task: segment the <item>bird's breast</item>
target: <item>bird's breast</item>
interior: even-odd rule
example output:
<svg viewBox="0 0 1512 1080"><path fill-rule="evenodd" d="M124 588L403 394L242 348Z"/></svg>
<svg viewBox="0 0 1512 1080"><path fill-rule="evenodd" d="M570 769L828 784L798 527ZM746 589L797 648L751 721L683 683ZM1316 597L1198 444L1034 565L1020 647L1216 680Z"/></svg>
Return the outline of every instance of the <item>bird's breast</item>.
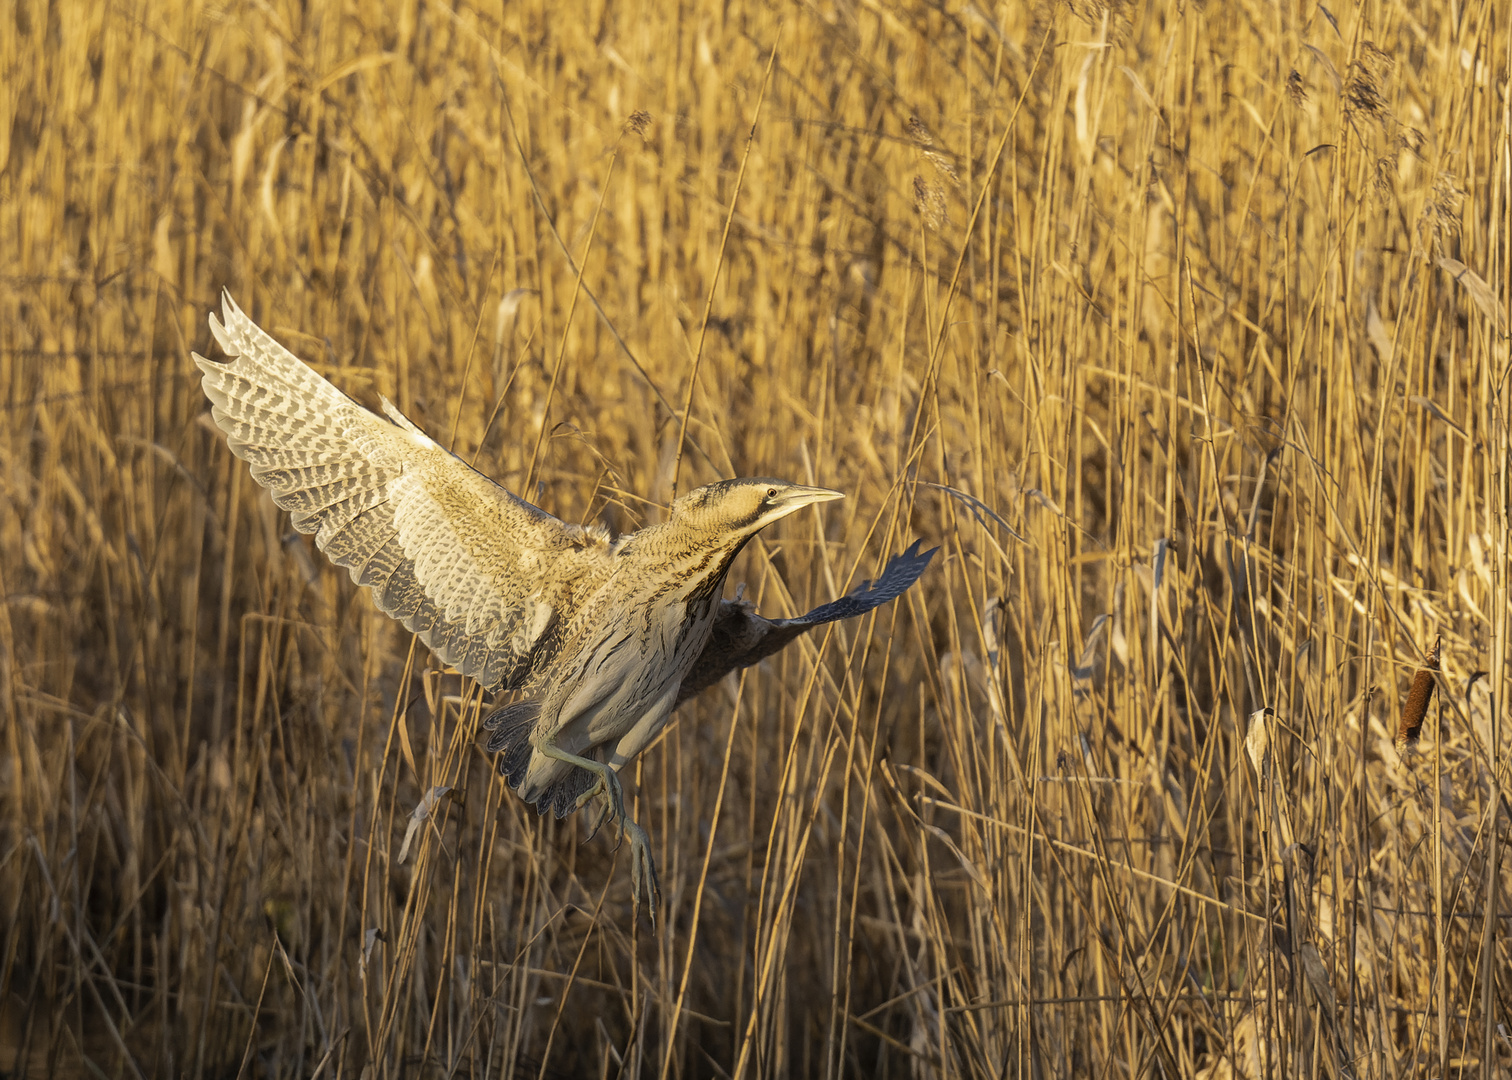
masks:
<svg viewBox="0 0 1512 1080"><path fill-rule="evenodd" d="M551 670L544 676L546 726L581 731L585 745L618 738L648 708L678 686L697 660L711 636L730 553L701 553L694 559L625 562L612 577L597 588L578 613Z"/></svg>

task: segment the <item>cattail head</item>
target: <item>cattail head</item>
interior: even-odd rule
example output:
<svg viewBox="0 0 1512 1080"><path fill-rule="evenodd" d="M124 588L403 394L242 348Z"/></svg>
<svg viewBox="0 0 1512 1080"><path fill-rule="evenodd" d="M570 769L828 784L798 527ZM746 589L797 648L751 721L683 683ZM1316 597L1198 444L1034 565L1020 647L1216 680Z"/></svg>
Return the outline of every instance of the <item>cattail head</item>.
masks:
<svg viewBox="0 0 1512 1080"><path fill-rule="evenodd" d="M1436 684L1436 674L1440 666L1442 640L1440 635L1425 657L1425 666L1416 671L1402 711L1399 728L1395 742L1399 752L1408 752L1416 748L1422 727Z"/></svg>

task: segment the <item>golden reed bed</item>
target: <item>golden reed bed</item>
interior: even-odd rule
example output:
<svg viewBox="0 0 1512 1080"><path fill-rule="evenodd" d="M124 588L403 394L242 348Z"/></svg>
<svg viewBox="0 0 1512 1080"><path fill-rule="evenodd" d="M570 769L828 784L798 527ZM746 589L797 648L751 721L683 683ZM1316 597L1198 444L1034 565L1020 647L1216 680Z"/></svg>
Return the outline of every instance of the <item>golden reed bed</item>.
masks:
<svg viewBox="0 0 1512 1080"><path fill-rule="evenodd" d="M1510 36L1505 5L818 3L646 4L16 3L0 15L0 589L0 1070L30 1076L1471 1077L1512 1069L1507 849L1508 730L1491 705L1506 685ZM792 615L843 593L915 537L943 548L919 586L877 615L816 634L684 708L625 784L662 873L664 923L655 937L632 922L625 854L508 796L474 737L478 701L294 534L212 429L190 352L211 346L204 318L225 286L274 334L369 406L381 395L506 484L566 520L629 529L655 520L673 493L725 475L772 475L847 491L849 499L767 530L731 570L766 616ZM1416 747L1393 744L1418 669L1436 681Z"/></svg>

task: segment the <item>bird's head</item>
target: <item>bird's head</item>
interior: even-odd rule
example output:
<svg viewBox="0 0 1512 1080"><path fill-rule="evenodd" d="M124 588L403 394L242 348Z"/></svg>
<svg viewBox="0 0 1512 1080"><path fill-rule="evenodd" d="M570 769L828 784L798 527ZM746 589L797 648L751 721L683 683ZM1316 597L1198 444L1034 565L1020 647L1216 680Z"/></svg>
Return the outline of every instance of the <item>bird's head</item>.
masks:
<svg viewBox="0 0 1512 1080"><path fill-rule="evenodd" d="M776 521L810 504L844 498L843 493L823 488L803 486L772 478L743 478L715 482L688 493L673 501L668 520L688 527L744 540Z"/></svg>

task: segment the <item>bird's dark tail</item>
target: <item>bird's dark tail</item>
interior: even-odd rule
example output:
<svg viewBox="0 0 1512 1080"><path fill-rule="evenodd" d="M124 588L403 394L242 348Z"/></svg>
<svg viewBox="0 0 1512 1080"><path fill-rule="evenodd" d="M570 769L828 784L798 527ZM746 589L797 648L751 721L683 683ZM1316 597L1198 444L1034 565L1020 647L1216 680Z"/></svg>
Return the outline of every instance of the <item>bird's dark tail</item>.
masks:
<svg viewBox="0 0 1512 1080"><path fill-rule="evenodd" d="M534 749L530 737L540 717L542 703L533 699L525 699L493 709L482 721L482 727L490 733L486 743L487 751L498 754L496 768L509 786L517 790L524 781ZM577 799L594 785L597 778L587 770L574 767L564 777L549 785L535 801L539 813L543 815L551 810L561 819L576 808Z"/></svg>
<svg viewBox="0 0 1512 1080"><path fill-rule="evenodd" d="M524 699L494 709L482 721L482 727L490 732L485 746L488 751L499 755L496 762L497 769L511 787L516 788L523 783L533 749L529 738L541 713L541 702L533 699Z"/></svg>

